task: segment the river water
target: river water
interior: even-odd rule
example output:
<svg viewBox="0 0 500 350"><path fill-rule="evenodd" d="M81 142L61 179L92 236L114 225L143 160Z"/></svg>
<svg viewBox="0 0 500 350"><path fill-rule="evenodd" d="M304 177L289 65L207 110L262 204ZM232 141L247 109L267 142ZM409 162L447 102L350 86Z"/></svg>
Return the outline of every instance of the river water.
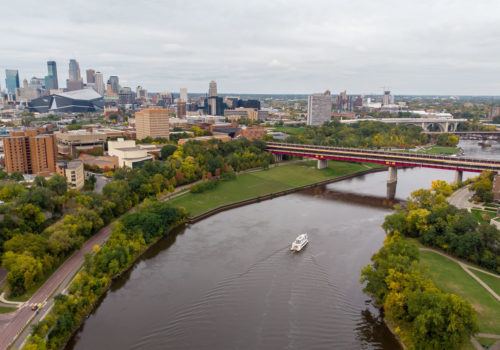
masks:
<svg viewBox="0 0 500 350"><path fill-rule="evenodd" d="M100 304L68 345L69 349L400 349L398 343L382 322L378 309L372 307L359 282L360 269L370 262L370 257L381 247L385 235L380 226L391 211L385 200L387 173L381 172L239 208L218 214L174 233L159 242L130 271L115 282ZM433 179L453 180L455 172L430 169L407 169L398 171L397 199L404 199L415 189L428 188ZM468 156L481 156L485 153L498 158L500 144L482 151L475 141L465 141L460 144ZM302 232L308 232L310 242L301 253L294 254L288 249L295 237Z"/></svg>

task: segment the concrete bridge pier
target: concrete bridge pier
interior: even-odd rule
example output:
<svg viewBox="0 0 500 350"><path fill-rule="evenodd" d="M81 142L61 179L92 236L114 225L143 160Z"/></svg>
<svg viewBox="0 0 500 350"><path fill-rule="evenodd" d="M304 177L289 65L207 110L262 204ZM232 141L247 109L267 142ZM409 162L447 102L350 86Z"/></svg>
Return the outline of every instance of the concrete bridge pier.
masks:
<svg viewBox="0 0 500 350"><path fill-rule="evenodd" d="M455 173L455 178L454 182L455 184L459 184L462 183L463 179L463 171L461 171L457 170Z"/></svg>
<svg viewBox="0 0 500 350"><path fill-rule="evenodd" d="M277 163L282 161L283 157L283 155L281 154L273 153L275 162Z"/></svg>
<svg viewBox="0 0 500 350"><path fill-rule="evenodd" d="M391 200L395 198L397 182L397 167L389 167L388 170L387 191L387 200Z"/></svg>
<svg viewBox="0 0 500 350"><path fill-rule="evenodd" d="M318 159L317 162L317 169L323 169L327 168L328 164L328 160L326 159Z"/></svg>

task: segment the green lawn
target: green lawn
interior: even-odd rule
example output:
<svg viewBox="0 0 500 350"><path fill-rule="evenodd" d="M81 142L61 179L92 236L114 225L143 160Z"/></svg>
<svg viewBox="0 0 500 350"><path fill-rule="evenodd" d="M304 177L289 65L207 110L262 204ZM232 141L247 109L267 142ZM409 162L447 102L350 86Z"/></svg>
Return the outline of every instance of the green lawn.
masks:
<svg viewBox="0 0 500 350"><path fill-rule="evenodd" d="M460 149L455 147L446 147L434 145L426 149L425 153L432 155L449 155L456 154L460 152Z"/></svg>
<svg viewBox="0 0 500 350"><path fill-rule="evenodd" d="M171 200L172 205L185 207L189 212L191 217L199 215L209 210L217 207L235 202L285 190L333 178L380 166L375 164L363 164L335 161L328 161L328 168L320 170L316 169L316 161L307 161L299 163L279 166L264 170L238 175L235 180L220 182L216 188L199 194L188 193Z"/></svg>
<svg viewBox="0 0 500 350"><path fill-rule="evenodd" d="M433 280L437 287L446 292L455 294L469 301L477 311L478 315L478 324L481 333L485 333L500 334L500 322L498 322L498 315L500 315L500 303L477 282L470 276L457 264L440 255L426 251L421 251L421 261L428 264Z"/></svg>
<svg viewBox="0 0 500 350"><path fill-rule="evenodd" d="M8 307L0 306L0 314L9 313L14 311L18 309L12 307Z"/></svg>
<svg viewBox="0 0 500 350"><path fill-rule="evenodd" d="M306 130L304 127L297 127L283 126L279 126L281 127L277 127L273 128L273 131L282 132L291 135L298 135L302 133Z"/></svg>
<svg viewBox="0 0 500 350"><path fill-rule="evenodd" d="M480 221L478 222L489 222L482 217L483 214L485 214L491 218L489 219L496 217L497 215L495 212L482 210L476 209L471 209L472 214Z"/></svg>
<svg viewBox="0 0 500 350"><path fill-rule="evenodd" d="M500 278L494 277L490 275L480 272L476 270L471 270L471 271L491 288L499 295L500 295Z"/></svg>

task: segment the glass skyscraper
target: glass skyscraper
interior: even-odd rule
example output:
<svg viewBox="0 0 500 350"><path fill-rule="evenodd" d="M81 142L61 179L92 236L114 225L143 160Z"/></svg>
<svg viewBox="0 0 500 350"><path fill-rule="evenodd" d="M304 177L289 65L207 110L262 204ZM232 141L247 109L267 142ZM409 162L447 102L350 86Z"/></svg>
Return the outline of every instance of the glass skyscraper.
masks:
<svg viewBox="0 0 500 350"><path fill-rule="evenodd" d="M20 87L19 78L19 74L18 70L8 69L6 69L6 80L5 78L6 83L6 87L7 89L10 94L15 94L15 89Z"/></svg>
<svg viewBox="0 0 500 350"><path fill-rule="evenodd" d="M58 89L58 82L57 69L56 62L54 61L48 61L47 64L48 74L45 78L45 85L47 89Z"/></svg>

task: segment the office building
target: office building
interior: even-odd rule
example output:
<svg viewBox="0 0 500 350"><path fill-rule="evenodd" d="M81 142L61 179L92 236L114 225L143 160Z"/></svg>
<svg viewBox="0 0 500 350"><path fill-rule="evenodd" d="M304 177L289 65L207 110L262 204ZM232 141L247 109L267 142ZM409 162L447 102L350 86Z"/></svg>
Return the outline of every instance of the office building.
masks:
<svg viewBox="0 0 500 350"><path fill-rule="evenodd" d="M119 93L118 98L119 96L119 104L122 105L131 105L135 103L135 99L136 95L135 93L131 91L121 90Z"/></svg>
<svg viewBox="0 0 500 350"><path fill-rule="evenodd" d="M71 161L58 161L56 164L56 173L60 175L65 177L71 189L75 189L79 190L84 187L84 165L83 161L79 160L73 160Z"/></svg>
<svg viewBox="0 0 500 350"><path fill-rule="evenodd" d="M29 85L29 87L36 89L41 90L45 88L45 79L43 78L32 77L30 80Z"/></svg>
<svg viewBox="0 0 500 350"><path fill-rule="evenodd" d="M119 80L118 76L110 76L108 83L111 85L111 89L114 94L118 95L119 91Z"/></svg>
<svg viewBox="0 0 500 350"><path fill-rule="evenodd" d="M74 81L81 80L81 77L79 63L74 59L70 59L69 66L69 79L70 81Z"/></svg>
<svg viewBox="0 0 500 350"><path fill-rule="evenodd" d="M164 138L169 138L169 111L160 107L151 107L135 113L136 132L136 136L137 140L141 140L149 136L154 139L159 137Z"/></svg>
<svg viewBox="0 0 500 350"><path fill-rule="evenodd" d="M68 155L75 156L79 153L89 152L95 149L103 149L107 138L106 133L82 130L71 130L73 131L54 132L56 139L59 153L63 155Z"/></svg>
<svg viewBox="0 0 500 350"><path fill-rule="evenodd" d="M384 94L382 100L382 106L387 105L389 105L391 102L391 96L390 91L384 91Z"/></svg>
<svg viewBox="0 0 500 350"><path fill-rule="evenodd" d="M240 118L240 117L244 117L247 118L252 121L256 121L259 120L259 112L257 109L251 108L237 108L235 109L225 109L224 112L224 116L227 117L232 120L236 120Z"/></svg>
<svg viewBox="0 0 500 350"><path fill-rule="evenodd" d="M136 91L136 99L142 99L146 100L147 98L147 90L142 88L141 86L137 86Z"/></svg>
<svg viewBox="0 0 500 350"><path fill-rule="evenodd" d="M208 97L211 97L218 96L217 91L217 86L216 82L212 80L209 84L209 88Z"/></svg>
<svg viewBox="0 0 500 350"><path fill-rule="evenodd" d="M104 96L105 89L104 82L103 74L100 72L96 72L94 78L94 87L98 94L102 96Z"/></svg>
<svg viewBox="0 0 500 350"><path fill-rule="evenodd" d="M53 89L58 89L58 81L57 70L57 66L55 61L48 61L47 64L48 74L45 78L45 85L46 89L50 90Z"/></svg>
<svg viewBox="0 0 500 350"><path fill-rule="evenodd" d="M51 135L43 134L38 136L37 129L27 129L23 130L10 132L9 137L3 139L5 158L5 168L8 173L17 172L28 174L48 175L56 171L57 150L56 139L55 135Z"/></svg>
<svg viewBox="0 0 500 350"><path fill-rule="evenodd" d="M187 88L180 88L180 100L183 102L187 102L188 100Z"/></svg>
<svg viewBox="0 0 500 350"><path fill-rule="evenodd" d="M20 87L19 77L19 73L18 70L8 69L5 70L6 76L6 86L8 93L13 95L15 94L15 90Z"/></svg>
<svg viewBox="0 0 500 350"><path fill-rule="evenodd" d="M83 89L84 85L82 80L67 80L67 92L79 90Z"/></svg>
<svg viewBox="0 0 500 350"><path fill-rule="evenodd" d="M187 113L187 107L186 102L182 101L177 102L177 118L178 118L182 119L186 117Z"/></svg>
<svg viewBox="0 0 500 350"><path fill-rule="evenodd" d="M94 84L95 82L95 70L91 69L87 69L89 70L86 70L86 78L87 84Z"/></svg>
<svg viewBox="0 0 500 350"><path fill-rule="evenodd" d="M224 115L224 105L222 97L212 96L205 99L206 113L210 115L217 115L219 116Z"/></svg>
<svg viewBox="0 0 500 350"><path fill-rule="evenodd" d="M331 118L331 114L332 100L330 91L326 91L325 93L317 93L309 96L308 99L307 122L307 125L322 125L326 122L329 122Z"/></svg>

